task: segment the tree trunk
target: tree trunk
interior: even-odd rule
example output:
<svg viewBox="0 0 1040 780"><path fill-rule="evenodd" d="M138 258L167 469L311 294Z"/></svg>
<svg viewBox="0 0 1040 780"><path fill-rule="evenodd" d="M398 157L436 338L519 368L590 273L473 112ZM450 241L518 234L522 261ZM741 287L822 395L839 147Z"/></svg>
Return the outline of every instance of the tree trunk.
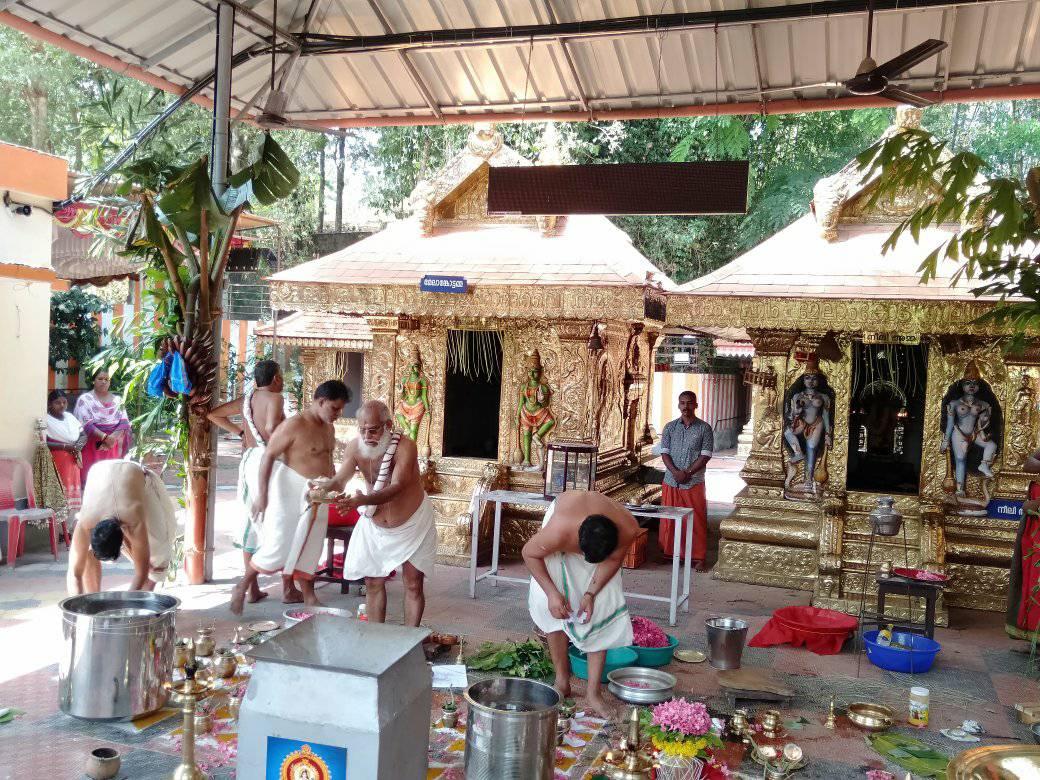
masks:
<svg viewBox="0 0 1040 780"><path fill-rule="evenodd" d="M28 105L30 117L31 144L32 148L42 151L53 152L48 125L48 92L46 83L38 76L31 76L23 91L24 96Z"/></svg>
<svg viewBox="0 0 1040 780"><path fill-rule="evenodd" d="M318 207L317 230L319 233L324 232L325 206L326 170L326 144L323 144L319 151L319 172Z"/></svg>
<svg viewBox="0 0 1040 780"><path fill-rule="evenodd" d="M345 135L340 133L337 143L337 159L336 163L337 169L336 197L335 220L335 230L337 233L342 231L343 225L342 219L345 166Z"/></svg>

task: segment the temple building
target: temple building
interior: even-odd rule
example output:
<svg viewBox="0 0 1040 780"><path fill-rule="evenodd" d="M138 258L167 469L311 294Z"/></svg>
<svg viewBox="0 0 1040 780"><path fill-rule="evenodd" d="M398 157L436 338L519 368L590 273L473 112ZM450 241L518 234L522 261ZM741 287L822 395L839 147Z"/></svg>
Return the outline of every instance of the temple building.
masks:
<svg viewBox="0 0 1040 780"><path fill-rule="evenodd" d="M305 397L325 379L361 377L360 398L384 400L394 412L399 428L417 440L428 490L435 504L442 562L468 562L470 531L469 503L474 489L493 486L541 493L544 444L551 440L575 440L598 444L597 489L626 500L653 497L660 487L642 485L634 478L650 455L649 401L655 343L664 323L670 280L633 247L628 236L603 216L536 217L488 216L488 168L531 164L503 143L502 136L487 127L475 129L464 148L429 181L419 184L409 201L412 215L345 249L274 275L271 280L272 307L295 313L260 331L262 337L299 347L305 369ZM504 549L515 552L530 532L528 525L509 521L503 527ZM516 506L514 517L536 516ZM345 419L340 427L345 438L352 421Z"/></svg>
<svg viewBox="0 0 1040 780"><path fill-rule="evenodd" d="M668 301L668 325L743 329L754 346L756 358L746 378L753 386L753 436L735 512L724 522L716 578L813 591L813 604L857 612L865 579L871 591L876 570L884 564L925 568L951 577L945 591L946 605L1003 610L1018 514L1003 519L994 498L1022 499L1029 481L1021 468L1036 443L1039 350L1005 355L1009 330L977 320L996 303L971 295L972 282L956 276L956 263L940 263L937 277L921 285L919 266L928 253L951 236L958 225L923 231L917 244L908 234L888 253L882 248L898 223L936 193L917 192L890 199L872 197L874 187L853 163L815 185L812 212L717 271L682 286ZM868 516L882 496L892 496L905 519L903 534L877 538L867 567L871 537ZM920 110L901 108L889 134L920 125Z"/></svg>

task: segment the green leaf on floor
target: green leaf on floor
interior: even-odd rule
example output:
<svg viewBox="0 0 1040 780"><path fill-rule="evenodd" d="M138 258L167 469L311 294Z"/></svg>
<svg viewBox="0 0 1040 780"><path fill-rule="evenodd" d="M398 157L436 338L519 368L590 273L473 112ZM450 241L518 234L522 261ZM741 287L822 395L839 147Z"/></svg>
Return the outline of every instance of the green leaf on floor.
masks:
<svg viewBox="0 0 1040 780"><path fill-rule="evenodd" d="M870 735L866 739L873 749L883 756L916 775L931 778L942 778L946 776L949 758L916 739L896 733L887 732Z"/></svg>

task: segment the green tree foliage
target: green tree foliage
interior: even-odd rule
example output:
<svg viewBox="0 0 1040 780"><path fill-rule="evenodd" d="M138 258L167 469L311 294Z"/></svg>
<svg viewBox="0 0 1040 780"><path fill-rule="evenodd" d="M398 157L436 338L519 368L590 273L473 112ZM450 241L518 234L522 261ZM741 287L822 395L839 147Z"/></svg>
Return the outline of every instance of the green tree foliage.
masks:
<svg viewBox="0 0 1040 780"><path fill-rule="evenodd" d="M99 349L101 332L95 315L109 309L108 305L98 297L85 292L79 287L73 287L67 291L53 292L51 296L51 316L49 342L49 366L58 373L76 373Z"/></svg>

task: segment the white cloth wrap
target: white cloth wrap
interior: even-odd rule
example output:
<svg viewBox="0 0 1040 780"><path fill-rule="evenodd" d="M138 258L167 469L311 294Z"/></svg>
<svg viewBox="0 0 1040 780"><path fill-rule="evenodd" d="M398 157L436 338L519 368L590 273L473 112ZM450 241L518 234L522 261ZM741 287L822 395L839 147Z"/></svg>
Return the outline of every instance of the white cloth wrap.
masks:
<svg viewBox="0 0 1040 780"><path fill-rule="evenodd" d="M252 558L252 567L261 573L270 574L279 572L308 579L313 578L319 563L327 529L328 517L328 504L319 505L312 522L311 506L307 499L309 480L283 463L275 461L268 485L268 503L260 536L260 544Z"/></svg>
<svg viewBox="0 0 1040 780"><path fill-rule="evenodd" d="M388 446L380 462L380 467L374 484L367 493L373 493L382 490L389 480L392 472L392 462L401 438L401 433L393 432ZM358 509L360 516L371 518L375 515L378 505L360 505Z"/></svg>
<svg viewBox="0 0 1040 780"><path fill-rule="evenodd" d="M528 607L533 621L539 629L546 633L563 631L579 650L587 653L629 646L633 644L633 630L623 591L621 568L595 597L593 615L583 624L557 619L549 612L548 597L534 578L530 583ZM551 579L568 603L571 613L579 613L582 596L588 588L598 565L587 562L581 554L557 552L546 557L545 563ZM542 524L542 528L549 522L555 508L555 501L546 512Z"/></svg>
<svg viewBox="0 0 1040 780"><path fill-rule="evenodd" d="M66 444L76 444L83 432L83 427L79 420L67 411L60 420L49 414L45 415L47 427L47 437L56 441Z"/></svg>
<svg viewBox="0 0 1040 780"><path fill-rule="evenodd" d="M436 560L437 538L432 502L426 495L416 512L404 523L392 529L378 525L368 515L362 515L352 532L344 564L343 578L349 580L386 577L407 561L428 577L433 575Z"/></svg>
<svg viewBox="0 0 1040 780"><path fill-rule="evenodd" d="M255 553L259 547L261 526L259 519L252 516L252 503L258 491L259 469L266 443L256 427L253 417L251 403L255 388L250 388L243 398L242 416L245 423L257 443L256 447L244 449L239 468L237 487L237 496L241 509L240 529L233 543L247 553Z"/></svg>
<svg viewBox="0 0 1040 780"><path fill-rule="evenodd" d="M142 466L146 484L146 502L145 521L149 542L149 579L157 583L164 581L172 560L175 541L178 529L175 509L162 480L158 474Z"/></svg>

